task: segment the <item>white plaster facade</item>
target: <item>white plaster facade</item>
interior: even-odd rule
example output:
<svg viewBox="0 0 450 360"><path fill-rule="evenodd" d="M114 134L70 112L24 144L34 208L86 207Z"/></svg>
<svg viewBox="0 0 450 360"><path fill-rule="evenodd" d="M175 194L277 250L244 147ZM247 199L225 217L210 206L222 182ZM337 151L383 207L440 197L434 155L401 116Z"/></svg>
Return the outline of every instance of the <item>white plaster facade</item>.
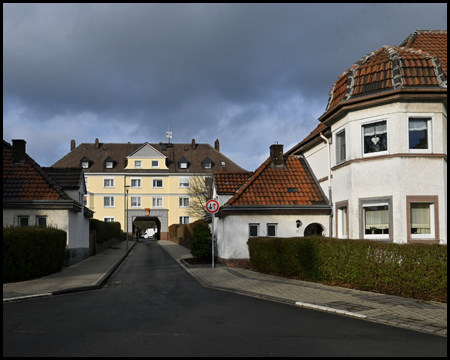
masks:
<svg viewBox="0 0 450 360"><path fill-rule="evenodd" d="M389 198L389 211L391 219L389 239L383 239L397 243L415 242L408 234L408 199L422 199L433 204L437 224L433 240L442 244L447 244L447 114L445 105L441 101L431 102L397 101L348 112L343 116L330 122L331 136L329 140L330 161L327 157L328 148L324 141L309 149L303 153L318 179L323 179L320 184L325 193L328 186L328 177L325 169L331 169L331 178L332 200L335 210L332 229L333 236L353 239L374 238L365 236L363 229L363 205L368 202L380 203ZM364 154L362 129L363 125L386 120L387 128L387 151ZM418 118L429 119L429 148L421 150L410 150L408 124L410 118ZM344 204L347 209L348 223L348 233L345 237L339 229L339 215L336 204ZM337 163L337 144L336 135L344 129L346 151L345 162ZM432 239L420 238L416 239L425 242Z"/></svg>
<svg viewBox="0 0 450 360"><path fill-rule="evenodd" d="M329 215L243 215L228 215L220 219L216 226L218 258L227 259L249 259L249 252L247 242L250 237L249 230L250 224L258 224L258 236L267 237L267 224L276 225L276 232L275 237L281 238L296 237L302 237L306 228L311 224L321 224L324 234L328 234ZM302 224L298 229L296 220L301 220Z"/></svg>

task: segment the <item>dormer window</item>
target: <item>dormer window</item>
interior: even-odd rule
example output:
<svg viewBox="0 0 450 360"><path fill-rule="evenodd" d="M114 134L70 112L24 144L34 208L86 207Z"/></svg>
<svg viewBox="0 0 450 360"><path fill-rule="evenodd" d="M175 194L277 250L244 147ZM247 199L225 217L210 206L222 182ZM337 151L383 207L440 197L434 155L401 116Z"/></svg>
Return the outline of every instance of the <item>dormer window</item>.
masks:
<svg viewBox="0 0 450 360"><path fill-rule="evenodd" d="M114 160L109 156L104 160L105 166L105 168L108 169L112 169L114 166Z"/></svg>
<svg viewBox="0 0 450 360"><path fill-rule="evenodd" d="M187 159L183 156L178 162L178 165L180 169L187 169L189 165L189 163Z"/></svg>
<svg viewBox="0 0 450 360"><path fill-rule="evenodd" d="M208 157L206 158L202 161L203 170L204 169L211 169L212 167L212 162L210 158Z"/></svg>
<svg viewBox="0 0 450 360"><path fill-rule="evenodd" d="M133 167L138 168L142 168L142 161L138 160L135 161L135 166Z"/></svg>
<svg viewBox="0 0 450 360"><path fill-rule="evenodd" d="M85 156L80 160L81 166L84 170L85 169L89 168L90 162L90 160L86 157Z"/></svg>

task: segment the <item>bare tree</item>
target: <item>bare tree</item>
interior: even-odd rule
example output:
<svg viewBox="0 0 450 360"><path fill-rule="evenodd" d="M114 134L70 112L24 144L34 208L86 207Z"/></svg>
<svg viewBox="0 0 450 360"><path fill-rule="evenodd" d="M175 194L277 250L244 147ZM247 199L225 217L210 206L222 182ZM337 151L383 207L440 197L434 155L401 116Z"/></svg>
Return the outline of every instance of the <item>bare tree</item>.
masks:
<svg viewBox="0 0 450 360"><path fill-rule="evenodd" d="M201 218L207 214L206 207L206 203L211 197L212 175L208 175L206 176L196 176L190 177L190 186L187 190L187 193L190 197L190 206L187 210L189 216L196 218Z"/></svg>

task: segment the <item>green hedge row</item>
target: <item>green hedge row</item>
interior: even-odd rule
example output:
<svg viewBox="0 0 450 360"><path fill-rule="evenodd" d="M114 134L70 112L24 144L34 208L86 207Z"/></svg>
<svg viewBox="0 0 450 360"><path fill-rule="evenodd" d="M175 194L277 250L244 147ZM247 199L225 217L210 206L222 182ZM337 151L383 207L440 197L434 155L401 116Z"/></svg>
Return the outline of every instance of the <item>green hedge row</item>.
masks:
<svg viewBox="0 0 450 360"><path fill-rule="evenodd" d="M67 235L65 231L51 228L35 227L3 227L3 283L10 282L24 281L52 274L61 270L65 257L66 241Z"/></svg>
<svg viewBox="0 0 450 360"><path fill-rule="evenodd" d="M90 230L97 230L97 243L103 243L104 241L108 241L108 239L122 239L121 226L119 222L106 222L92 218L89 220L89 224Z"/></svg>
<svg viewBox="0 0 450 360"><path fill-rule="evenodd" d="M361 240L343 240L314 236L299 238L251 238L248 242L251 266L256 270L265 273L357 289L420 299L447 301L447 246L439 245L413 244L398 244Z"/></svg>

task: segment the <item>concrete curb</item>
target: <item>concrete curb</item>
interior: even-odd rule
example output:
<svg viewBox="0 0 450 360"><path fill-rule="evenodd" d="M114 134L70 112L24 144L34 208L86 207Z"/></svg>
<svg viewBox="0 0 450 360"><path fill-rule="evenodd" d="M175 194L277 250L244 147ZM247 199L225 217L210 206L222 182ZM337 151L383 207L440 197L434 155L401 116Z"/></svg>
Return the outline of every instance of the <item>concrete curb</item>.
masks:
<svg viewBox="0 0 450 360"><path fill-rule="evenodd" d="M190 268L212 268L211 264L203 264L193 265L186 262L185 259L180 259L180 261L185 267ZM215 263L214 268L222 267L226 267L226 264L216 264Z"/></svg>

